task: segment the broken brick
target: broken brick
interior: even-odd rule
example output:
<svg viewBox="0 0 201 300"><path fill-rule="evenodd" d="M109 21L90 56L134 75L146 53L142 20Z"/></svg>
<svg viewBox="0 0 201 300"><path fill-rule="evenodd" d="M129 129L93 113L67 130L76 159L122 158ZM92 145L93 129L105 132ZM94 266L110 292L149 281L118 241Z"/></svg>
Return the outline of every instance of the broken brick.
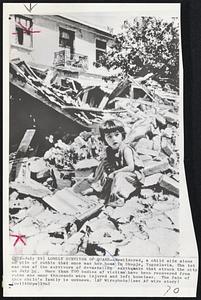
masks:
<svg viewBox="0 0 201 300"><path fill-rule="evenodd" d="M165 154L169 156L171 156L173 153L173 151L170 143L166 137L163 137L161 143L161 147Z"/></svg>
<svg viewBox="0 0 201 300"><path fill-rule="evenodd" d="M172 123L177 123L178 121L178 116L177 115L173 113L168 111L164 116L167 122Z"/></svg>
<svg viewBox="0 0 201 300"><path fill-rule="evenodd" d="M179 196L179 185L177 181L171 178L166 175L163 175L160 180L160 186L169 192L176 195L177 196Z"/></svg>
<svg viewBox="0 0 201 300"><path fill-rule="evenodd" d="M166 125L166 119L162 116L158 114L157 113L156 117L155 117L157 122L162 125Z"/></svg>
<svg viewBox="0 0 201 300"><path fill-rule="evenodd" d="M145 176L152 175L157 173L162 172L168 169L169 168L169 164L167 160L168 159L165 159L161 161L154 161L144 168L144 172Z"/></svg>

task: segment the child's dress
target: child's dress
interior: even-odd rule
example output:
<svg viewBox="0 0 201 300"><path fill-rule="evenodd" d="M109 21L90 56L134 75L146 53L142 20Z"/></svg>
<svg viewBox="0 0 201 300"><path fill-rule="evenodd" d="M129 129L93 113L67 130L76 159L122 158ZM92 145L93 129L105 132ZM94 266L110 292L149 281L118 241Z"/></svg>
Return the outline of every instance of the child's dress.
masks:
<svg viewBox="0 0 201 300"><path fill-rule="evenodd" d="M123 206L124 202L130 195L132 193L140 186L139 175L138 169L139 170L143 167L136 163L136 156L134 150L131 146L125 144L121 149L116 151L109 147L106 148L106 157L102 161L96 171L95 178L95 182L100 181L100 183L103 187L100 194L100 198L105 199L105 203L109 205L116 206ZM113 179L111 179L107 176L114 171L122 168L127 165L125 159L124 155L124 151L125 147L129 147L132 150L134 163L135 163L135 167L133 172L120 172L115 175Z"/></svg>

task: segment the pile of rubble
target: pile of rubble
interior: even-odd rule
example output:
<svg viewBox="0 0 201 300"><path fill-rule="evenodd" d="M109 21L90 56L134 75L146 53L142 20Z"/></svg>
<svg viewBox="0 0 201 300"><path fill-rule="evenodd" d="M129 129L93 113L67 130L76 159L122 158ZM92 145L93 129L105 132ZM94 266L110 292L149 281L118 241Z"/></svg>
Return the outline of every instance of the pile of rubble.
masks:
<svg viewBox="0 0 201 300"><path fill-rule="evenodd" d="M136 153L137 164L141 166L144 175L141 189L133 196L128 199L123 207L115 208L104 206L103 200L98 199L97 195L83 196L80 192L90 187L90 182L87 178L93 178L96 169L103 157L104 146L95 132L83 132L68 145L61 140L56 141L46 153L43 158L25 158L17 161L18 169L15 181L10 182L10 233L20 233L26 235L26 245L21 251L25 254L51 254L86 255L157 256L175 256L179 254L179 224L178 220L179 200L179 182L178 111L176 102L165 104L160 101L153 102L142 99L135 100L127 98L121 98L115 97L113 101L118 110L115 116L124 122L127 133L126 142L132 145ZM111 116L106 114L105 118Z"/></svg>
<svg viewBox="0 0 201 300"><path fill-rule="evenodd" d="M39 77L35 69L28 65L25 61L18 60L15 62L10 62L10 79L11 85L18 89L17 90L25 92L28 99L30 97L36 99L70 119L80 124L85 128L90 128L102 121L103 117L105 113L102 106L102 101L106 99L109 92L99 86L93 86L85 88L77 81L71 78L59 79L57 81L58 74L55 70L49 69L47 71L44 78ZM15 92L11 96L13 100L16 98Z"/></svg>

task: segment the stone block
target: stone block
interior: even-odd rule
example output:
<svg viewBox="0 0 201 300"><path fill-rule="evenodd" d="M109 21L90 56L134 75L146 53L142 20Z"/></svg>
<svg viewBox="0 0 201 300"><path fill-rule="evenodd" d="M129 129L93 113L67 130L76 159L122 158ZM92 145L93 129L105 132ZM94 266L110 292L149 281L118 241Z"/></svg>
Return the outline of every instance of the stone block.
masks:
<svg viewBox="0 0 201 300"><path fill-rule="evenodd" d="M158 122L159 124L164 126L165 124L166 126L166 119L162 116L159 114L157 114L156 117L157 124Z"/></svg>
<svg viewBox="0 0 201 300"><path fill-rule="evenodd" d="M148 139L149 138L141 138L137 144L135 148L136 148L137 151L142 148L145 149L149 149L151 150L153 146L153 141Z"/></svg>
<svg viewBox="0 0 201 300"><path fill-rule="evenodd" d="M169 112L166 112L164 116L167 122L172 123L170 124L174 123L177 123L178 121L178 116L174 113L167 111Z"/></svg>
<svg viewBox="0 0 201 300"><path fill-rule="evenodd" d="M143 167L145 163L147 166L151 161L152 163L152 159L153 160L151 156L147 155L140 155L140 158L143 163Z"/></svg>
<svg viewBox="0 0 201 300"><path fill-rule="evenodd" d="M179 185L177 181L172 178L168 177L167 175L163 175L160 180L160 186L169 192L177 196L179 196Z"/></svg>
<svg viewBox="0 0 201 300"><path fill-rule="evenodd" d="M173 134L173 132L172 127L168 127L163 131L163 135L168 138L171 138Z"/></svg>
<svg viewBox="0 0 201 300"><path fill-rule="evenodd" d="M173 152L171 145L169 141L166 137L163 137L161 143L161 147L165 154L169 156L170 156L174 153Z"/></svg>
<svg viewBox="0 0 201 300"><path fill-rule="evenodd" d="M153 157L157 157L158 155L158 151L156 151L149 149L141 147L139 148L138 146L137 151L138 153L144 155L148 155Z"/></svg>
<svg viewBox="0 0 201 300"><path fill-rule="evenodd" d="M140 126L136 128L135 127L131 129L131 130L127 138L126 137L126 142L131 143L145 137L146 134L149 130L150 132L150 124L146 125Z"/></svg>
<svg viewBox="0 0 201 300"><path fill-rule="evenodd" d="M89 159L85 159L78 162L76 162L78 163L74 165L75 170L83 170L88 169L95 168L99 165L99 161L93 158Z"/></svg>
<svg viewBox="0 0 201 300"><path fill-rule="evenodd" d="M152 140L153 142L153 150L156 151L160 151L161 147L161 136L159 135L155 135L157 136L154 136Z"/></svg>
<svg viewBox="0 0 201 300"><path fill-rule="evenodd" d="M169 168L169 164L167 160L168 159L165 159L161 161L154 161L144 168L144 172L145 176L147 176L162 172L168 169Z"/></svg>

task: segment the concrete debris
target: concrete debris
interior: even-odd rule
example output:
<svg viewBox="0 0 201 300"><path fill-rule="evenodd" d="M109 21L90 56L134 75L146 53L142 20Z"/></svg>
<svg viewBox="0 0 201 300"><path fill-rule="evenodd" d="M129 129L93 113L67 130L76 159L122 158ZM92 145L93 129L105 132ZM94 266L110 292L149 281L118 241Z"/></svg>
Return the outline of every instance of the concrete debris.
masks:
<svg viewBox="0 0 201 300"><path fill-rule="evenodd" d="M44 87L32 74L28 79L29 83L38 87L36 92L52 101L56 101L59 106L66 104L67 99L63 96L67 96L73 117L79 112L79 117L89 123L96 119L97 124L112 117L123 120L127 134L126 142L132 145L135 155L135 173L141 176L140 184L128 198L122 207L105 206L104 200L99 199L102 186L100 181L93 181L97 167L104 158L105 146L100 139L97 129L81 132L77 137L73 136L66 139L61 137L57 139L50 132L49 147L43 157L24 158L17 161L17 175L15 181L10 181L10 198L9 207L11 232L26 234L27 244L22 254L93 255L136 256L177 256L179 247L178 242L179 231L178 210L180 205L179 200L179 161L178 116L176 106L160 98L155 99L157 106L155 103L141 99L122 98L120 94L125 85L121 82L105 102L95 103L115 108L113 112L106 112L89 110L89 104L96 100L90 96L90 91L86 90L78 96L72 86L70 90L61 90L57 97L55 86ZM80 99L87 100L83 109L80 105ZM80 108L76 111L72 108L75 104ZM11 163L15 162L15 155L12 155Z"/></svg>
<svg viewBox="0 0 201 300"><path fill-rule="evenodd" d="M155 186L159 181L162 175L161 173L158 173L148 176L145 177L144 186L144 187Z"/></svg>
<svg viewBox="0 0 201 300"><path fill-rule="evenodd" d="M153 157L157 157L159 153L157 152L159 151L155 151L151 149L141 148L143 147L139 148L141 147L137 147L136 152L137 150L138 154L148 155L149 156Z"/></svg>
<svg viewBox="0 0 201 300"><path fill-rule="evenodd" d="M78 194L74 193L72 189L67 188L56 192L53 196L48 196L43 198L43 201L49 205L52 208L57 211L61 213L65 213L74 215L77 219L85 218L91 214L94 213L99 210L102 206L103 205L98 202L98 198L96 198L96 200L90 198L86 199L85 197Z"/></svg>
<svg viewBox="0 0 201 300"><path fill-rule="evenodd" d="M166 137L163 137L161 143L161 147L165 154L169 156L171 156L173 153L173 151L170 143Z"/></svg>
<svg viewBox="0 0 201 300"><path fill-rule="evenodd" d="M171 127L167 127L167 128L163 130L162 135L170 139L172 138L173 134L173 129Z"/></svg>
<svg viewBox="0 0 201 300"><path fill-rule="evenodd" d="M149 241L157 245L158 245L159 251L159 255L162 256L176 257L178 256L179 242L179 233L174 231L174 230L163 228L156 228L148 230L149 229L147 229L149 236Z"/></svg>
<svg viewBox="0 0 201 300"><path fill-rule="evenodd" d="M85 159L80 161L76 164L74 166L75 170L86 169L96 168L98 166L99 162L99 161L93 158L89 159Z"/></svg>
<svg viewBox="0 0 201 300"><path fill-rule="evenodd" d="M178 198L174 197L175 198L171 198L170 196L168 197L167 197L165 201L156 201L153 206L153 208L154 210L166 212L169 211L179 208L180 205L179 204Z"/></svg>
<svg viewBox="0 0 201 300"><path fill-rule="evenodd" d="M51 194L51 191L43 185L39 184L37 186L33 186L26 184L28 183L23 183L11 182L10 184L10 188L17 191L17 192L21 194L28 195L34 198L43 198L43 197Z"/></svg>
<svg viewBox="0 0 201 300"><path fill-rule="evenodd" d="M158 123L160 127L161 125L164 126L166 125L166 119L162 116L158 114L154 117L156 117L156 120Z"/></svg>
<svg viewBox="0 0 201 300"><path fill-rule="evenodd" d="M169 168L169 164L167 159L165 159L161 161L154 161L144 168L144 172L145 176L153 175L154 174L165 171Z"/></svg>
<svg viewBox="0 0 201 300"><path fill-rule="evenodd" d="M161 149L161 137L159 133L158 135L154 136L152 140L153 140L153 150L159 152Z"/></svg>
<svg viewBox="0 0 201 300"><path fill-rule="evenodd" d="M172 193L176 195L177 196L179 196L179 185L177 181L171 178L166 175L163 175L160 180L160 186L166 190L170 193Z"/></svg>
<svg viewBox="0 0 201 300"><path fill-rule="evenodd" d="M164 116L164 117L166 120L168 122L172 124L173 122L173 124L178 122L178 115L174 113L168 111Z"/></svg>
<svg viewBox="0 0 201 300"><path fill-rule="evenodd" d="M146 199L152 197L154 195L154 191L151 189L142 189L141 192L141 197Z"/></svg>

